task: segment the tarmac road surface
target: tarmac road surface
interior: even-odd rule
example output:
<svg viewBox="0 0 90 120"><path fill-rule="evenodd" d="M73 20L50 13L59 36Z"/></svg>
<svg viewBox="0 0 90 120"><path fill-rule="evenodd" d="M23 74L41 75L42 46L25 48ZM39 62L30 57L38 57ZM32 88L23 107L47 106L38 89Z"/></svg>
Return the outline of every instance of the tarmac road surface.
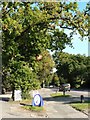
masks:
<svg viewBox="0 0 90 120"><path fill-rule="evenodd" d="M10 103L4 101L0 101L0 118L88 118L88 115L85 114L81 112L76 110L73 108L68 104L66 103L71 101L71 99L63 98L57 98L59 99L54 98L54 99L50 97L50 94L56 91L52 90L54 89L44 88L40 89L42 90L38 90L38 91L43 98L44 102L44 106L46 111L45 115L38 114L25 110L24 110L19 107L21 106L17 104L13 105Z"/></svg>
<svg viewBox="0 0 90 120"><path fill-rule="evenodd" d="M2 116L2 101L0 101L0 120L1 120Z"/></svg>
<svg viewBox="0 0 90 120"><path fill-rule="evenodd" d="M73 108L68 104L65 104L71 101L73 99L69 98L71 99L63 98L57 98L59 99L54 98L54 99L50 97L50 95L52 92L56 92L52 89L48 89L42 88L44 89L40 90L40 94L42 95L44 100L45 100L45 105L47 112L48 117L51 118L88 118L88 115L85 114L81 112L76 110Z"/></svg>

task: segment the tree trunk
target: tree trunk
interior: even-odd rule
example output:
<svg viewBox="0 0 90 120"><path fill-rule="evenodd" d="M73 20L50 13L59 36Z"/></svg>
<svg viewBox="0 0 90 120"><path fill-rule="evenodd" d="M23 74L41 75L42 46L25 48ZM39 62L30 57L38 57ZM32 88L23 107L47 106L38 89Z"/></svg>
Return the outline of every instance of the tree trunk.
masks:
<svg viewBox="0 0 90 120"><path fill-rule="evenodd" d="M13 84L12 89L12 99L14 102L14 94L15 86Z"/></svg>

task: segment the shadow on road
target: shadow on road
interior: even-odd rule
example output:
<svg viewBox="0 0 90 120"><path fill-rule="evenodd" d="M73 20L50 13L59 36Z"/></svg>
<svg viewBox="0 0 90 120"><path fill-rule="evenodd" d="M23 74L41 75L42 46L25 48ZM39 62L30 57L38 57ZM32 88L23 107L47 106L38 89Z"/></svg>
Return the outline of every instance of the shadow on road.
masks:
<svg viewBox="0 0 90 120"><path fill-rule="evenodd" d="M32 105L31 104L21 103L20 104L20 105L25 106L31 106L32 108Z"/></svg>
<svg viewBox="0 0 90 120"><path fill-rule="evenodd" d="M56 98L52 97L47 97L43 98L43 100L48 101L63 102L63 104L69 103L72 102L77 102L75 101L81 102L81 101L80 97L54 97ZM84 100L86 101L90 100L90 98L89 97L85 97Z"/></svg>
<svg viewBox="0 0 90 120"><path fill-rule="evenodd" d="M80 92L85 92L83 91L87 92L87 90L83 90L81 91L81 88L79 93L80 94L73 93L73 91L79 91L79 90L75 90L71 89L71 93L69 94L72 96L66 97L50 97L52 96L48 97L43 97L43 100L48 101L52 101L65 103L76 102L76 101L81 102L81 95L84 93L80 93ZM58 92L58 88L47 88L50 89L50 94L49 95L53 93L54 92L58 93L56 92ZM90 97L86 95L88 94L88 93L84 95L84 101L90 101ZM67 92L66 96L68 94ZM60 92L61 92L61 91L60 90ZM63 93L62 92L62 94L63 94Z"/></svg>

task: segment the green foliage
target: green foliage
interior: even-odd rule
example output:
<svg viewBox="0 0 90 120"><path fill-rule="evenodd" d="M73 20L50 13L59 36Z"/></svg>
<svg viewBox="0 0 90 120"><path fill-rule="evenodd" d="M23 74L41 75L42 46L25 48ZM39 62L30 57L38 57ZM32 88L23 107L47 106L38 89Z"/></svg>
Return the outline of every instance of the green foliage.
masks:
<svg viewBox="0 0 90 120"><path fill-rule="evenodd" d="M39 87L40 84L38 84L37 85L38 81L35 74L33 73L29 66L26 62L22 61L16 62L18 61L13 61L10 63L10 67L8 73L9 71L9 75L6 76L6 77L8 81L11 85L12 90L14 86L14 89L21 89L22 93L22 98L26 99L26 98L30 96L29 93L30 90L34 89L34 87ZM35 84L36 82L36 85L33 84Z"/></svg>
<svg viewBox="0 0 90 120"><path fill-rule="evenodd" d="M59 82L59 78L57 74L55 73L54 73L51 83L52 85L59 86L60 85Z"/></svg>
<svg viewBox="0 0 90 120"><path fill-rule="evenodd" d="M71 43L71 38L67 36L68 35L63 32L65 31L59 31L61 30L57 29L51 34L51 40L50 43L52 52L53 50L56 51L62 51L64 48L65 50L65 48L67 44L71 46L72 46Z"/></svg>
<svg viewBox="0 0 90 120"><path fill-rule="evenodd" d="M84 16L84 12L80 12L77 7L78 7L77 3L75 2L66 3L64 2L55 3L51 2L40 2L36 3L26 2L2 2L1 10L2 12L2 19L0 19L0 20L2 24L2 31L1 29L2 37L2 45L3 43L2 52L2 57L3 63L2 67L3 83L5 87L10 88L18 89L22 89L23 93L31 89L38 89L39 87L40 82L45 81L48 85L51 80L53 75L51 72L52 68L54 67L54 63L50 55L47 51L47 49L59 51L62 51L65 47L66 43L67 44L71 45L71 40L72 36L75 31L78 31L82 37L87 35L88 29L87 30L88 22L88 14ZM36 60L36 56L40 54L44 55L43 56L43 58L40 62ZM68 29L72 31L69 37L66 35L64 29ZM72 66L70 70L69 71L71 74L74 65L70 65ZM65 65L66 69L68 66L66 63ZM67 71L65 77L65 79L67 75Z"/></svg>
<svg viewBox="0 0 90 120"><path fill-rule="evenodd" d="M29 90L25 91L22 91L22 97L23 101L25 99L30 99L31 97L29 93Z"/></svg>
<svg viewBox="0 0 90 120"><path fill-rule="evenodd" d="M62 52L63 53L59 52L58 53L54 55L54 57L56 61L57 74L58 74L60 81L61 85L63 83L69 82L70 83L72 87L74 87L78 88L82 86L84 87L84 86L86 87L89 81L89 65L90 67L89 61L89 57L84 56L80 55L74 55ZM88 61L88 65L87 63Z"/></svg>
<svg viewBox="0 0 90 120"><path fill-rule="evenodd" d="M39 79L41 83L45 83L46 85L50 85L49 84L51 81L53 76L52 69L54 68L55 64L49 52L50 51L45 50L40 54L42 55L42 59L41 60L36 62L37 67L36 68L35 72L37 73L38 79Z"/></svg>

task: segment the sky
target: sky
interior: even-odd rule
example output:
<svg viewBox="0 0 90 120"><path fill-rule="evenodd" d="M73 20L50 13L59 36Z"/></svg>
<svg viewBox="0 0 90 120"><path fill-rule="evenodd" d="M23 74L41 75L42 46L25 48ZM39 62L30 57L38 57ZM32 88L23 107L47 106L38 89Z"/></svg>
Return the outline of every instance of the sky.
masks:
<svg viewBox="0 0 90 120"><path fill-rule="evenodd" d="M74 36L72 42L74 49L68 46L65 47L67 48L62 51L72 54L79 54L88 56L88 54L89 48L88 48L90 44L88 44L88 38L87 38L82 41L80 40L79 35L79 34L75 35ZM82 11L84 9L85 9L87 2L78 2L79 9ZM68 33L68 32L67 31L67 33Z"/></svg>
<svg viewBox="0 0 90 120"><path fill-rule="evenodd" d="M88 44L88 39L87 38L82 41L81 41L79 37L81 36L78 34L76 35L74 35L73 38L72 42L73 44L74 49L68 46L67 45L65 50L62 51L72 54L79 54L87 56L90 56L90 51L89 53L90 49L89 51L90 47L90 41ZM85 9L87 3L85 2L80 2L79 1L78 6L81 11L84 9ZM53 70L53 72L56 72L57 71L55 67ZM65 32L69 34L71 32L67 31Z"/></svg>

